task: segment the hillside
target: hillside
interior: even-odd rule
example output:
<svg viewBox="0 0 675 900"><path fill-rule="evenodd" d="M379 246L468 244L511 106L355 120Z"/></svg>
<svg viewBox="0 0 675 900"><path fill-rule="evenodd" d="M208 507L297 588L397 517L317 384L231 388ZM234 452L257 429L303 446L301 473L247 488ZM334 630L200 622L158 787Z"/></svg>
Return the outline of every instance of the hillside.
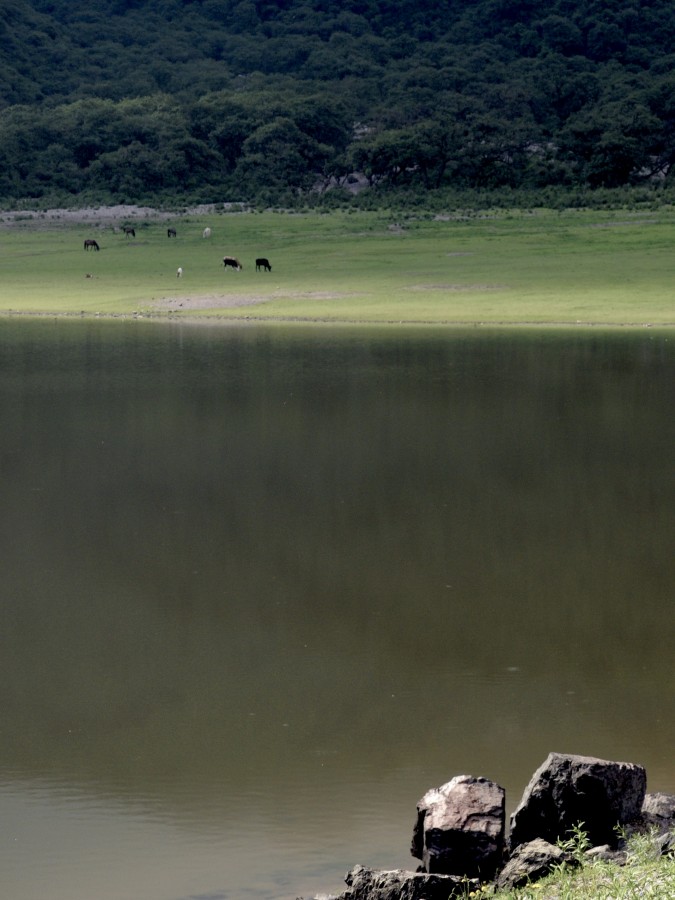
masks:
<svg viewBox="0 0 675 900"><path fill-rule="evenodd" d="M675 16L668 0L397 0L98 0L6 0L0 13L0 203L24 198L65 200L84 194L91 200L129 202L183 197L206 202L225 196L232 200L286 201L320 185L338 185L356 170L381 190L594 188L666 183L675 152Z"/></svg>

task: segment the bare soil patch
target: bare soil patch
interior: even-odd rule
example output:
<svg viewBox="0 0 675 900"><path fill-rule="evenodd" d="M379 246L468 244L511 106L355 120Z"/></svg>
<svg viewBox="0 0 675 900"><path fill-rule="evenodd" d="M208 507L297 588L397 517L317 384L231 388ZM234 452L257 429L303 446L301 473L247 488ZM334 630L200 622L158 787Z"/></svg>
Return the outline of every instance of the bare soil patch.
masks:
<svg viewBox="0 0 675 900"><path fill-rule="evenodd" d="M188 296L164 297L152 303L152 309L171 311L184 311L214 309L234 308L258 305L280 299L311 299L324 300L339 299L350 295L346 293L326 292L286 292L278 291L265 296L255 295L233 294L224 295L218 294L207 294Z"/></svg>
<svg viewBox="0 0 675 900"><path fill-rule="evenodd" d="M497 284L464 284L442 283L440 284L418 284L409 286L407 290L414 291L435 291L458 292L474 292L497 291L509 289L507 285Z"/></svg>
<svg viewBox="0 0 675 900"><path fill-rule="evenodd" d="M152 304L152 309L171 311L190 311L198 310L232 308L256 305L268 302L274 298L268 297L233 295L217 295L182 296L162 298Z"/></svg>

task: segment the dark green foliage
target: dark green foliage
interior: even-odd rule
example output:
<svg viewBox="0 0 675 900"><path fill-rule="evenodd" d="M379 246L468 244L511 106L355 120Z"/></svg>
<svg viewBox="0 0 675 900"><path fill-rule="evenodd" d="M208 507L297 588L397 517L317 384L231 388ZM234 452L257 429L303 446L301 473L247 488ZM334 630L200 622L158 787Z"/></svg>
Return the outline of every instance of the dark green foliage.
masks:
<svg viewBox="0 0 675 900"><path fill-rule="evenodd" d="M390 0L97 0L5 0L0 11L0 202L79 195L106 200L186 198L302 202L347 202L346 180L351 171L364 173L376 195L393 190L408 198L451 190L512 191L616 188L667 181L675 156L675 79L672 75L675 21L670 0Z"/></svg>

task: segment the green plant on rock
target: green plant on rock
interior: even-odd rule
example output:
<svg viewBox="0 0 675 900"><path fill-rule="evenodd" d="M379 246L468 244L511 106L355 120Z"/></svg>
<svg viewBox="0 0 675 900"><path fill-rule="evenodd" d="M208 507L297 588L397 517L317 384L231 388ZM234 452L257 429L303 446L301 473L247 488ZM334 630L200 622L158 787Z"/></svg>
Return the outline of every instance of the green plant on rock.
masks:
<svg viewBox="0 0 675 900"><path fill-rule="evenodd" d="M586 852L591 848L592 845L587 832L583 830L584 822L579 822L568 831L570 837L566 839L559 839L556 845L563 851L570 854L576 862L581 863L584 861Z"/></svg>

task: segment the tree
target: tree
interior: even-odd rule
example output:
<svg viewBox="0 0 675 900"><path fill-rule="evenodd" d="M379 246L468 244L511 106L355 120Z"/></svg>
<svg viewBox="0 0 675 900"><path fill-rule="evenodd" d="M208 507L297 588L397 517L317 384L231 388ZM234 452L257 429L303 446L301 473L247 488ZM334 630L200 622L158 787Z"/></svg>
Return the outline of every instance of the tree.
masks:
<svg viewBox="0 0 675 900"><path fill-rule="evenodd" d="M328 149L303 133L293 121L286 117L278 116L273 120L258 127L243 143L242 152L237 164L236 174L256 187L269 187L307 190L313 186L328 154Z"/></svg>
<svg viewBox="0 0 675 900"><path fill-rule="evenodd" d="M660 122L650 111L643 97L635 96L585 109L570 119L562 133L561 147L573 160L578 174L590 187L616 187L643 179L650 170L651 150L658 138Z"/></svg>

